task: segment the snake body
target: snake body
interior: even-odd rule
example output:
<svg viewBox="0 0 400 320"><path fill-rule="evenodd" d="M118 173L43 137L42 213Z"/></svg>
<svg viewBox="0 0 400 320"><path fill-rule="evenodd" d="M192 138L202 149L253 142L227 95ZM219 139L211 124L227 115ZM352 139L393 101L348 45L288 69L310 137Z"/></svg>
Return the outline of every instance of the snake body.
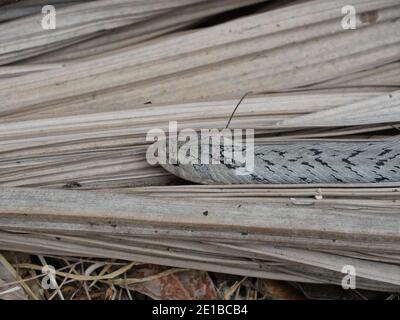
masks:
<svg viewBox="0 0 400 320"><path fill-rule="evenodd" d="M223 163L217 164L164 164L163 167L175 175L189 181L204 184L292 184L325 183L336 184L361 183L400 182L400 138L388 141L374 142L298 142L258 145L254 145L254 170L245 174L237 175L237 169L241 166L236 163L227 164Z"/></svg>

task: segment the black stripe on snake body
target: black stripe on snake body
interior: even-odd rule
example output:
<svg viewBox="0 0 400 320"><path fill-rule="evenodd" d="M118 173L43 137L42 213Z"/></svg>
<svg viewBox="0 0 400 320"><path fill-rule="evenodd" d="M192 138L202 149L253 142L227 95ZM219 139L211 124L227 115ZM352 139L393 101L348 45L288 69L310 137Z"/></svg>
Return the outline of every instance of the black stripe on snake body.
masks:
<svg viewBox="0 0 400 320"><path fill-rule="evenodd" d="M238 175L236 169L240 166L236 163L230 164L179 164L174 166L166 164L161 166L172 173L188 181L204 184L302 184L306 183L327 184L367 183L394 182L400 182L400 139L397 138L393 140L378 142L296 142L258 145L254 145L254 170L245 174Z"/></svg>

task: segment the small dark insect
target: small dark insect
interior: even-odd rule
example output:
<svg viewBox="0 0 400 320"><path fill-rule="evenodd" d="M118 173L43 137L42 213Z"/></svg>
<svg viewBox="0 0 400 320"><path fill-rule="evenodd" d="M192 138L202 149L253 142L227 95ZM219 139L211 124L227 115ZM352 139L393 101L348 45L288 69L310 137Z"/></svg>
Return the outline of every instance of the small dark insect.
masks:
<svg viewBox="0 0 400 320"><path fill-rule="evenodd" d="M78 182L74 181L73 181L71 182L66 183L63 187L63 189L73 189L78 188L83 186Z"/></svg>

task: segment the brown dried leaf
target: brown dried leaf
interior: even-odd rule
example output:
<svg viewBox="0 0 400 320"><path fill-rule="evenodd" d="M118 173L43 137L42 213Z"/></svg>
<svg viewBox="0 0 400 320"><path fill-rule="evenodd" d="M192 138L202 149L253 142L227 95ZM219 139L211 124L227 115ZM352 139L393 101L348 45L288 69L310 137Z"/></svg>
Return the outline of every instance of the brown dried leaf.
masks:
<svg viewBox="0 0 400 320"><path fill-rule="evenodd" d="M157 279L138 284L130 285L129 289L139 292L156 300L209 300L217 299L217 294L214 285L207 272L201 271L190 270L186 271L178 272L169 275L163 276ZM136 269L128 276L136 278L154 276L169 269L166 267L151 265L146 265L146 266Z"/></svg>
<svg viewBox="0 0 400 320"><path fill-rule="evenodd" d="M306 299L303 294L292 286L285 282L281 281L265 279L260 279L261 283L261 291L269 298L275 300L304 300Z"/></svg>

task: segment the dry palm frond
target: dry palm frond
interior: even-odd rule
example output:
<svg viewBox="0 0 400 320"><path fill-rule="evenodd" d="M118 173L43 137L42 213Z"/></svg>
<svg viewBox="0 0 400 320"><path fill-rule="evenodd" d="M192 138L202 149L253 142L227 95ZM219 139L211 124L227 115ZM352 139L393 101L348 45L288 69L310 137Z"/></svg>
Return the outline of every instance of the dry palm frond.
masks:
<svg viewBox="0 0 400 320"><path fill-rule="evenodd" d="M174 9L203 2L205 0L188 0L158 1L103 0L99 1L90 1L60 8L57 11L57 28L49 37L48 30L44 30L41 25L37 21L41 16L42 12L40 6L37 7L38 10L33 14L14 21L10 21L0 25L0 39L2 42L2 49L0 52L0 64L6 64L39 55L60 48L66 47L72 44L96 37L99 33L131 25L162 14ZM7 31L11 29L15 30L11 34Z"/></svg>
<svg viewBox="0 0 400 320"><path fill-rule="evenodd" d="M278 279L323 283L339 281L342 265L354 265L359 273L359 287L380 290L397 290L400 280L396 277L398 273L399 251L395 244L398 240L398 220L396 216L398 209L387 200L353 201L322 201L311 207L309 201L264 203L229 199L209 202L184 199L170 199L70 191L56 191L32 189L2 189L1 193L0 222L2 229L19 231L15 233L3 232L0 237L2 246L22 251L31 250L36 253L80 255L84 252L95 257L108 257L168 265L185 268L193 268ZM318 269L319 277L314 273ZM313 220L313 224L305 223Z"/></svg>
<svg viewBox="0 0 400 320"><path fill-rule="evenodd" d="M356 1L359 14L376 11L378 19L372 23L359 20L359 29L346 32L341 26L341 4L346 5L345 0L336 2L311 1L246 17L186 34L173 36L137 46L96 59L70 65L64 68L25 75L17 78L3 79L0 83L0 100L4 101L0 109L0 115L11 115L26 111L51 110L70 114L109 111L128 109L133 105L141 105L149 101L159 104L175 103L210 98L239 96L248 91L258 92L291 89L314 84L397 61L400 57L399 34L400 8L397 0L371 1Z"/></svg>

